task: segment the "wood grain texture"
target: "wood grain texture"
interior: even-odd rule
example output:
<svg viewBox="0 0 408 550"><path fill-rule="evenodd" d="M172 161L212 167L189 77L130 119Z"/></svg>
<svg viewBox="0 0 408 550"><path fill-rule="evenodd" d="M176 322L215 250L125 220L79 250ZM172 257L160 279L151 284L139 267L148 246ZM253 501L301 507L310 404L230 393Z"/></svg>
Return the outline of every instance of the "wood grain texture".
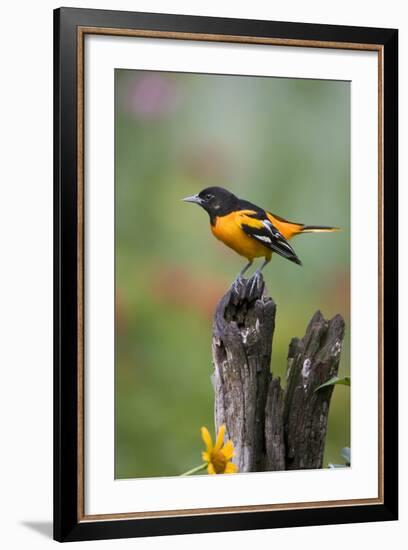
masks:
<svg viewBox="0 0 408 550"><path fill-rule="evenodd" d="M284 411L284 425L286 449L285 463L288 470L314 468L322 468L330 401L334 386L330 386L317 390L320 385L337 375L339 365L344 333L344 322L341 315L337 315L327 322L319 310L312 318L302 339L293 338L289 346L287 382Z"/></svg>
<svg viewBox="0 0 408 550"><path fill-rule="evenodd" d="M332 386L315 391L322 384L337 374L344 334L344 322L339 314L327 322L319 311L312 318L302 339L293 338L289 347L286 390L282 389L279 378L273 378L271 370L272 341L275 326L276 306L272 298L267 296L263 279L254 290L251 279L244 281L238 290L231 288L217 305L213 329L213 360L214 368L213 381L215 396L215 422L217 430L222 424L226 424L226 439L232 439L236 452L234 460L241 472L322 468L330 401L333 390Z"/></svg>
<svg viewBox="0 0 408 550"><path fill-rule="evenodd" d="M263 279L261 285L252 292L250 284L245 283L238 293L231 289L218 304L215 315L213 333L214 383L215 391L215 421L217 428L226 423L226 437L233 440L236 451L235 460L241 472L263 471L265 459L265 409L268 390L271 378L270 366L276 307L272 299L263 295L264 286Z"/></svg>

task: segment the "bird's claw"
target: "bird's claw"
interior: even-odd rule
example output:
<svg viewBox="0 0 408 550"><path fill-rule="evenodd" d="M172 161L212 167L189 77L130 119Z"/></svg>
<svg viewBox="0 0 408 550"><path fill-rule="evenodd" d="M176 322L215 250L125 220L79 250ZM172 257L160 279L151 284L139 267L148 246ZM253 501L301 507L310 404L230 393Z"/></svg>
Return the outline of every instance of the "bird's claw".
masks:
<svg viewBox="0 0 408 550"><path fill-rule="evenodd" d="M254 296L258 296L262 293L264 284L263 278L261 273L257 271L253 275L250 289L249 294L250 297Z"/></svg>
<svg viewBox="0 0 408 550"><path fill-rule="evenodd" d="M239 275L233 282L231 287L236 294L240 294L240 292L242 289L244 285L244 281L243 277Z"/></svg>
<svg viewBox="0 0 408 550"><path fill-rule="evenodd" d="M258 299L262 294L264 287L264 282L262 274L259 271L254 273L254 274L250 279L246 279L240 275L234 280L231 286L232 291L236 296L250 300L250 301Z"/></svg>

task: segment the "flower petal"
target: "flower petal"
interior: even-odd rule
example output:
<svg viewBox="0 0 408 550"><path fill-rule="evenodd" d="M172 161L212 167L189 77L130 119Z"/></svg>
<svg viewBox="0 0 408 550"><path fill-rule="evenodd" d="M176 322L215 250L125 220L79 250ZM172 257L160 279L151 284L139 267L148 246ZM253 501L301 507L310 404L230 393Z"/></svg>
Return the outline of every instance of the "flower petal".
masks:
<svg viewBox="0 0 408 550"><path fill-rule="evenodd" d="M214 448L214 451L219 451L223 444L226 427L224 423L219 429L216 441Z"/></svg>
<svg viewBox="0 0 408 550"><path fill-rule="evenodd" d="M206 427L202 427L201 430L201 435L204 442L206 446L207 450L207 452L211 452L211 451L213 448L212 439L210 434L207 428Z"/></svg>
<svg viewBox="0 0 408 550"><path fill-rule="evenodd" d="M208 466L207 470L208 474L216 474L213 464L210 462L208 465Z"/></svg>
<svg viewBox="0 0 408 550"><path fill-rule="evenodd" d="M224 472L225 473L227 474L236 473L238 472L238 468L237 465L231 462L228 462L226 465Z"/></svg>
<svg viewBox="0 0 408 550"><path fill-rule="evenodd" d="M210 459L210 454L208 452L204 451L202 453L202 460L205 462L210 462L211 458Z"/></svg>
<svg viewBox="0 0 408 550"><path fill-rule="evenodd" d="M234 446L232 440L228 440L225 444L221 450L221 452L227 460L230 460L234 455Z"/></svg>

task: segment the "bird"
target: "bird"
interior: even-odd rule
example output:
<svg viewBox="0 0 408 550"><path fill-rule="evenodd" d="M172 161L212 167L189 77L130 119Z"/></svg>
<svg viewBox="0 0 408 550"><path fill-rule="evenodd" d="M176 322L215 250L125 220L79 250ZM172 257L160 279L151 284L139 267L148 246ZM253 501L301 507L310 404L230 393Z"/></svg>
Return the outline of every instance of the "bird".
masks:
<svg viewBox="0 0 408 550"><path fill-rule="evenodd" d="M239 198L225 188L214 186L206 188L194 195L185 197L183 201L197 204L209 214L211 231L216 238L240 255L246 258L248 263L241 269L233 283L236 291L243 282L243 276L251 266L255 258L264 258L262 265L255 271L251 291L254 285L259 285L262 271L269 262L274 252L299 266L303 264L288 241L294 236L305 233L335 232L339 231L339 227L333 227L317 225L309 225L290 221L268 211L246 200Z"/></svg>

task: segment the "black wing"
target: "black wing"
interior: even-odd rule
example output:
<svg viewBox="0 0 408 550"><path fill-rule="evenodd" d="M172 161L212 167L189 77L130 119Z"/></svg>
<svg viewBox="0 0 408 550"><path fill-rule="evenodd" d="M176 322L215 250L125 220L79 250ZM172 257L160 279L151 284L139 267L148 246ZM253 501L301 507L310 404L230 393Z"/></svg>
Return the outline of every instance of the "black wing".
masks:
<svg viewBox="0 0 408 550"><path fill-rule="evenodd" d="M261 217L258 213L254 216L250 216L260 221L259 225L251 225L243 223L241 225L242 230L248 235L261 243L268 248L289 260L299 265L302 265L302 263L289 243L273 224L265 217Z"/></svg>

